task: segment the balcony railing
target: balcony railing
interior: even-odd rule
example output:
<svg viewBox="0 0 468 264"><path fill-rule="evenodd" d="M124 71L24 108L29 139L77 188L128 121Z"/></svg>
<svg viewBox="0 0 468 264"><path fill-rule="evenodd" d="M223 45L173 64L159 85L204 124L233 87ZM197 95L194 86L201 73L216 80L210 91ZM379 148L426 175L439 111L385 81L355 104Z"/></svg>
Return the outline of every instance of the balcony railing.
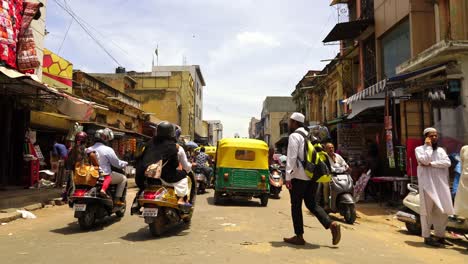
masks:
<svg viewBox="0 0 468 264"><path fill-rule="evenodd" d="M374 0L360 0L361 2L361 15L360 19L374 19Z"/></svg>

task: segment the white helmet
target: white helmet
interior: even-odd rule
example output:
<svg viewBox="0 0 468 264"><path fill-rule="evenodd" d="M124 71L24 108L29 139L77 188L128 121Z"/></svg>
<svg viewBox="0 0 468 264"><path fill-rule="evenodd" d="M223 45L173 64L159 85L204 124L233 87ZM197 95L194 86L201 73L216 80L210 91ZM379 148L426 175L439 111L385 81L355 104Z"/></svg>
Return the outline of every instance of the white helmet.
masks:
<svg viewBox="0 0 468 264"><path fill-rule="evenodd" d="M108 128L104 128L106 129L100 129L95 132L94 137L97 140L103 141L105 142L110 141L114 139L114 135L112 130Z"/></svg>

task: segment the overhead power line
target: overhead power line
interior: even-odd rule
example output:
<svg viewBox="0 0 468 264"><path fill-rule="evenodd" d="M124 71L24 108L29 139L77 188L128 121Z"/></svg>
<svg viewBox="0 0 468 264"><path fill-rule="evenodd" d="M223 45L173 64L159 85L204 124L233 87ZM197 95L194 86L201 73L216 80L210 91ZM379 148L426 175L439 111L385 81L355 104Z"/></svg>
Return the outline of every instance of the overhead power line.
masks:
<svg viewBox="0 0 468 264"><path fill-rule="evenodd" d="M54 2L72 17L80 26L94 41L118 66L122 66L121 65L118 61L104 46L93 34L85 24L86 22L77 16L66 3L66 2L62 3L57 0L54 0Z"/></svg>

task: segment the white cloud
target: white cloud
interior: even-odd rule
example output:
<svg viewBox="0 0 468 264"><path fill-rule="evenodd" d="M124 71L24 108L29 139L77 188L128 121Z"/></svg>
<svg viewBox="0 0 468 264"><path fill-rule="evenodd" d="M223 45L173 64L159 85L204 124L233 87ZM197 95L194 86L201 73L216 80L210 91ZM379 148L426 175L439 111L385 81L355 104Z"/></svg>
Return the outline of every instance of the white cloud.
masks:
<svg viewBox="0 0 468 264"><path fill-rule="evenodd" d="M261 45L273 47L277 47L280 46L280 42L274 37L270 35L264 33L258 32L244 32L237 34L237 36L236 37L240 44L245 45Z"/></svg>
<svg viewBox="0 0 468 264"><path fill-rule="evenodd" d="M151 57L157 44L159 45L159 65L181 64L183 56L187 56L187 64L200 64L207 86L204 91L204 119L222 119L227 137L237 132L242 136L247 136L247 127L251 116L259 116L264 98L270 95L289 95L305 72L310 69L321 69L324 64L320 60L333 58L337 51L337 47L322 45L321 41L336 22L333 18L336 13L334 9L329 7L327 1L296 0L293 4L283 0L240 0L236 1L202 0L167 1L168 0L114 1L110 12L108 1L79 0L67 2L81 18L103 34L97 36L106 48L127 70L148 71L151 65ZM91 39L78 25L74 23L63 46L61 55L72 62L78 68L92 72L113 72L118 65L99 47ZM46 40L46 47L57 52L71 18L52 1L47 1L47 30L51 32Z"/></svg>

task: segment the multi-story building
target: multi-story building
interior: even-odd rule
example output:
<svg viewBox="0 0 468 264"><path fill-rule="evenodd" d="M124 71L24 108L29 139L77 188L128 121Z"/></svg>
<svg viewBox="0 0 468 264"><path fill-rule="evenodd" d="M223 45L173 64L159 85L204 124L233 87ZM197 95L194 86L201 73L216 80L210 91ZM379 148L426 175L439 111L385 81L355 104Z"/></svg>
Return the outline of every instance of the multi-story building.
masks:
<svg viewBox="0 0 468 264"><path fill-rule="evenodd" d="M96 126L101 126L113 128L118 130L139 133L142 131L142 123L145 119L143 111L141 108L141 102L129 96L125 93L115 88L93 76L84 72L78 70L73 73L73 93L77 96L88 99L107 107L103 108L96 108L93 116L91 117L90 122L84 122L86 123L90 123Z"/></svg>
<svg viewBox="0 0 468 264"><path fill-rule="evenodd" d="M290 113L296 111L296 106L293 101L293 97L270 96L272 97L266 97L263 103L263 105L260 122L262 123L263 129L262 133L263 135L262 141L263 140L272 148L280 139L280 122L283 118L285 114Z"/></svg>
<svg viewBox="0 0 468 264"><path fill-rule="evenodd" d="M203 89L205 82L199 66L196 64L191 66L154 66L152 72L128 72L127 74L136 81L136 88L132 90L128 90L129 95L141 101L143 110L148 113L156 115L158 119L168 121L180 125L182 129L184 137L191 140L200 140L202 132L203 110Z"/></svg>
<svg viewBox="0 0 468 264"><path fill-rule="evenodd" d="M298 83L295 88L295 89L292 93L293 100L296 106L296 111L300 112L304 114L306 119L307 120L312 123L316 123L318 121L311 116L311 104L310 100L314 97L311 96L312 90L316 89L314 82L317 76L320 75L320 71L309 70Z"/></svg>
<svg viewBox="0 0 468 264"><path fill-rule="evenodd" d="M252 117L249 123L248 134L250 139L251 138L256 138L256 126L257 124L260 120L254 117Z"/></svg>
<svg viewBox="0 0 468 264"><path fill-rule="evenodd" d="M205 120L207 121L203 121L208 123L208 144L212 146L217 146L218 141L222 139L223 137L223 126L220 120Z"/></svg>
<svg viewBox="0 0 468 264"><path fill-rule="evenodd" d="M466 110L462 107L466 102L468 92L466 78L467 74L468 24L468 1L464 0L425 1L409 0L396 1L390 0L351 0L347 1L332 1L332 4L346 3L350 21L336 24L323 42L340 41L340 61L351 61L351 89L343 87L343 101L346 105L344 111L350 115L340 124L343 128L342 138L338 137L339 147L344 153L348 149L357 155L366 153L365 149L358 150L358 146L349 142L346 138L361 138L359 145L364 146L368 143L378 145L382 168L386 167L388 172L416 174L405 167L415 167L414 147L421 143L421 131L428 126L435 126L440 130L443 143L450 152L459 150L460 145L468 143L467 128L458 124L467 124ZM358 137L351 136L358 128L362 134ZM397 157L404 157L404 148L408 154L405 160Z"/></svg>

